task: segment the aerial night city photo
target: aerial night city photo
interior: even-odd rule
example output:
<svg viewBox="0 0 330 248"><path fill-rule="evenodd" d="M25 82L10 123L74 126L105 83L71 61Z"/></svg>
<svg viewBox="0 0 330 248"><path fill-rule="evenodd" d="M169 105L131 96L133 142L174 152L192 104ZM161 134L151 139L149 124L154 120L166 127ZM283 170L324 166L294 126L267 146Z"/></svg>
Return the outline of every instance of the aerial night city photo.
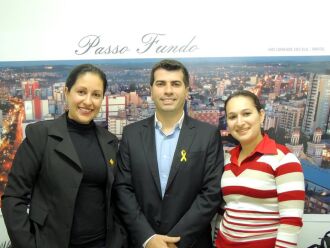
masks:
<svg viewBox="0 0 330 248"><path fill-rule="evenodd" d="M227 130L224 111L224 102L229 95L239 89L246 89L258 96L266 112L263 130L278 142L287 146L301 161L304 172L306 187L305 214L330 214L330 67L330 56L302 56L284 57L246 57L224 58L186 58L178 59L186 65L190 73L190 95L185 107L186 113L195 118L212 124L218 127L223 140L225 152L233 148L235 143ZM65 108L64 88L67 75L75 65L83 63L92 63L104 70L108 80L108 87L96 122L113 133L120 139L124 126L150 116L154 113L155 106L150 97L149 80L152 65L160 59L119 59L115 60L90 60L15 62L0 62L0 196L2 195L16 150L24 138L26 125L37 121L54 119L63 113Z"/></svg>

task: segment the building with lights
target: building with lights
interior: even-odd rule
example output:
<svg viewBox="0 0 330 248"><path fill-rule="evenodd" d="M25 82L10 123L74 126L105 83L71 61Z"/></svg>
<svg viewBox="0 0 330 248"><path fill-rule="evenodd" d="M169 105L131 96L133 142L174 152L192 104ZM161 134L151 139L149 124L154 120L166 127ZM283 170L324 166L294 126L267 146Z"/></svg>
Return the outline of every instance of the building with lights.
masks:
<svg viewBox="0 0 330 248"><path fill-rule="evenodd" d="M316 128L321 128L323 134L325 133L329 127L328 126L330 115L330 75L321 75L314 73L310 75L309 82L307 98L306 106L304 116L302 127L303 132L308 135L312 135Z"/></svg>

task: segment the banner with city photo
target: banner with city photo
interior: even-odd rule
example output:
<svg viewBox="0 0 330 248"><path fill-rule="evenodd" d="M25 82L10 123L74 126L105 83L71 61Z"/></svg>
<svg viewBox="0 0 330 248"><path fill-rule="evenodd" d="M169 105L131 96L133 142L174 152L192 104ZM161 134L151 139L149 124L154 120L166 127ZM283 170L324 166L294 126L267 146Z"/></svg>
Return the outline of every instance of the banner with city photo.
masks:
<svg viewBox="0 0 330 248"><path fill-rule="evenodd" d="M223 106L225 99L237 89L249 89L258 96L267 111L263 129L279 142L288 146L299 158L303 166L307 191L305 213L330 214L330 126L329 122L330 90L330 35L328 31L328 10L326 1L279 0L272 3L257 0L211 1L204 3L185 0L161 2L144 0L136 1L123 0L119 1L96 0L92 3L83 0L29 1L12 0L1 3L0 18L0 197L4 190L17 148L24 138L26 124L56 118L64 112L64 81L69 72L75 65L87 62L101 67L107 74L109 85L97 123L107 128L120 138L123 126L152 115L154 110L148 83L151 66L162 58L177 58L187 66L191 74L190 98L185 107L189 115L219 127L226 152L235 145L227 132Z"/></svg>
<svg viewBox="0 0 330 248"><path fill-rule="evenodd" d="M250 90L258 96L266 112L264 130L279 143L284 144L299 158L303 167L306 185L305 213L320 214L330 214L330 208L330 92L330 56L286 56L272 57L178 58L190 70L190 97L186 104L186 113L193 117L219 127L226 152L235 146L227 131L224 110L224 101L230 94L239 89ZM123 126L150 116L154 113L154 105L150 97L149 80L151 66L160 59L150 58L148 59L96 60L30 61L12 62L0 62L0 121L1 125L0 148L0 194L2 196L15 153L23 138L26 125L37 121L54 119L63 113L65 107L64 90L66 77L74 65L86 62L95 64L106 72L109 83L101 109L95 122L121 138Z"/></svg>

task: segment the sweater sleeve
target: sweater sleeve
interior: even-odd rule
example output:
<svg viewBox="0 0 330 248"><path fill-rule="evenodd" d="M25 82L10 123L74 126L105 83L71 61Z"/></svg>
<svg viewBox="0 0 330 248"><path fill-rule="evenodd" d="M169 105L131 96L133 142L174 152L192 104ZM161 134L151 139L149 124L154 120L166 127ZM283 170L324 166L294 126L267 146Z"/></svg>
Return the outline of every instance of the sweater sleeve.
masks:
<svg viewBox="0 0 330 248"><path fill-rule="evenodd" d="M305 191L303 171L300 163L296 156L288 151L284 151L283 157L280 160L277 168L275 177L277 188L279 207L280 222L275 247L280 248L286 247L289 248L297 247L298 235L303 224L302 219L304 208Z"/></svg>

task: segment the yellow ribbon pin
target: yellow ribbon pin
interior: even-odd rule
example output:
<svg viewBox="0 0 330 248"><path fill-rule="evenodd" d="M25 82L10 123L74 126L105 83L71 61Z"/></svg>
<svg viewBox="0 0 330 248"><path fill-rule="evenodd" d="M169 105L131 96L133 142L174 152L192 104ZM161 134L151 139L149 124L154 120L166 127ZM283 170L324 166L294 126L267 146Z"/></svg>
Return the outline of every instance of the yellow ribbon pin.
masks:
<svg viewBox="0 0 330 248"><path fill-rule="evenodd" d="M109 162L111 166L114 166L115 162L113 159L110 159Z"/></svg>
<svg viewBox="0 0 330 248"><path fill-rule="evenodd" d="M180 162L187 162L186 153L187 152L183 149L181 152L181 158Z"/></svg>

